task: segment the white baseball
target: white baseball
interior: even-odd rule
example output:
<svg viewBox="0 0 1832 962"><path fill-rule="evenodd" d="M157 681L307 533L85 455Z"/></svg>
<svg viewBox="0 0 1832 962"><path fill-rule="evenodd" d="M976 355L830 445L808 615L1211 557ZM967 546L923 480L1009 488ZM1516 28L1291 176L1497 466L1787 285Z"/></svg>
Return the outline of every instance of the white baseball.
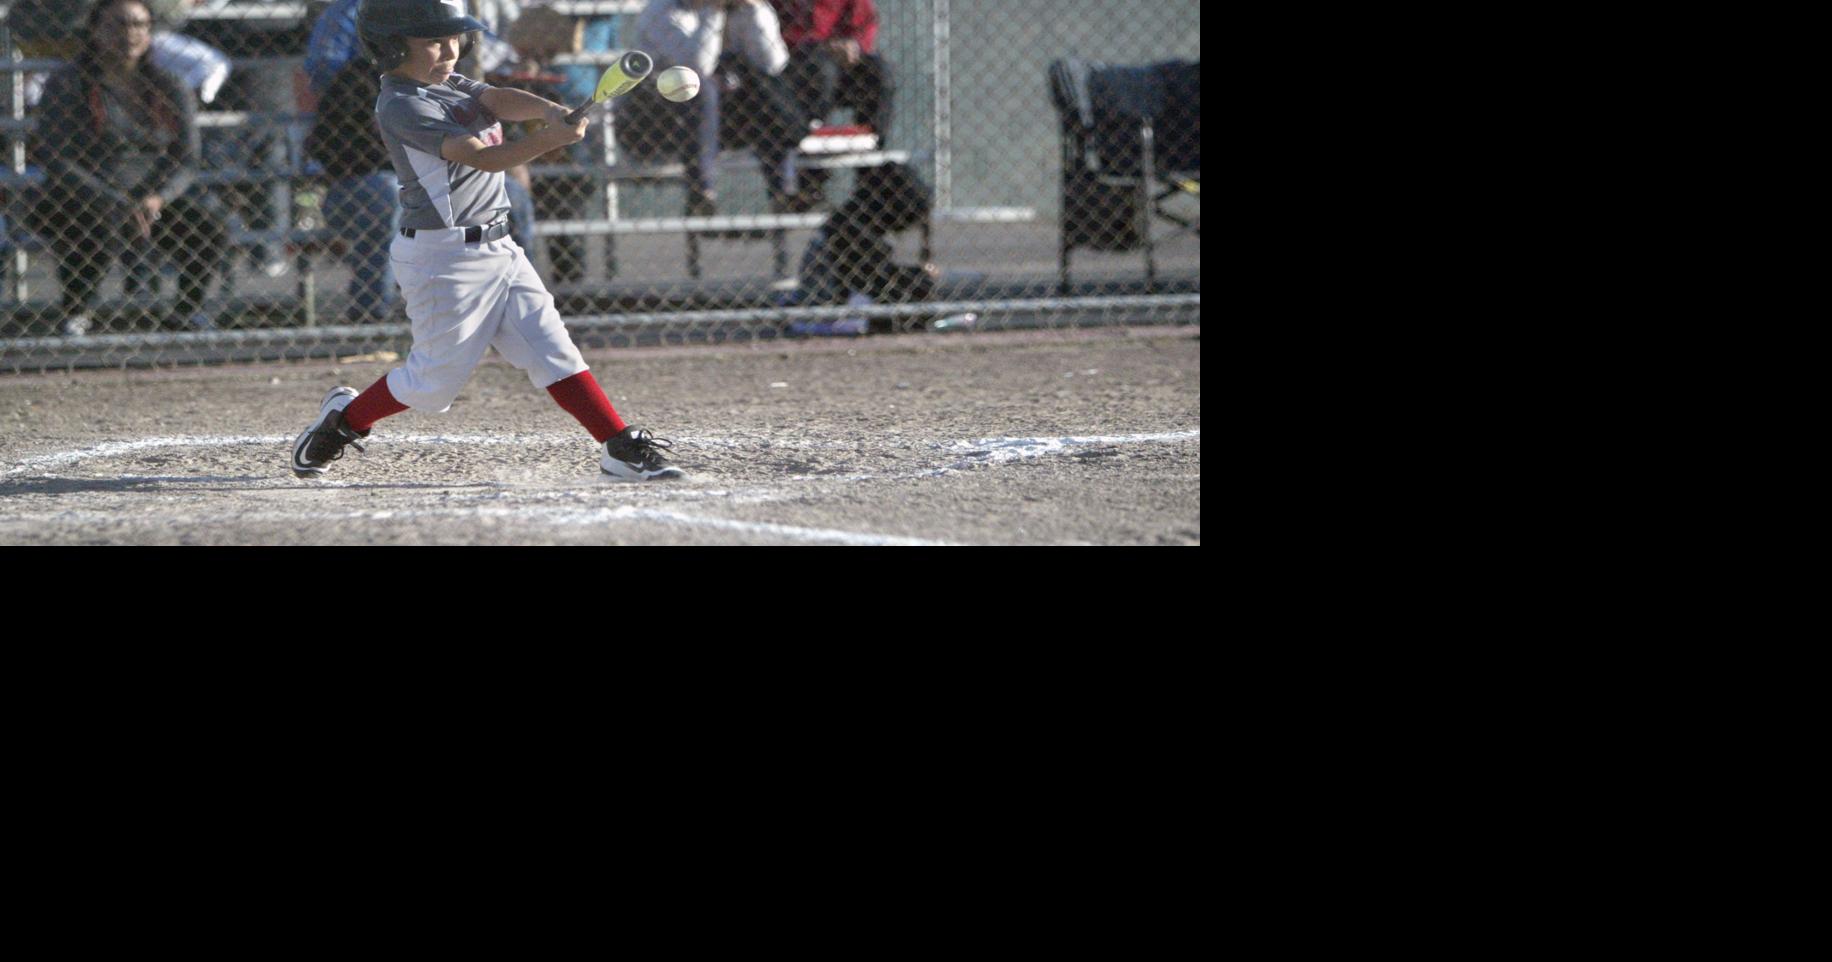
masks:
<svg viewBox="0 0 1832 962"><path fill-rule="evenodd" d="M694 71L685 67L675 66L662 71L656 77L655 82L658 92L666 99L676 102L683 102L694 98L700 90L700 79Z"/></svg>

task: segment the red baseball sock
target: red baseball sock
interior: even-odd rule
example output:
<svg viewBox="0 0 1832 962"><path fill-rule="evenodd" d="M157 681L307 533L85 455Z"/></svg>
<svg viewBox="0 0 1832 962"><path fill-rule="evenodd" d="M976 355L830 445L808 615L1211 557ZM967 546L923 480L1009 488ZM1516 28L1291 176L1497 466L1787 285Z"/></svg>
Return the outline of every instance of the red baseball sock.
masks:
<svg viewBox="0 0 1832 962"><path fill-rule="evenodd" d="M375 422L406 410L408 406L395 399L387 385L387 377L383 376L351 402L344 410L344 417L347 425L360 433L366 433Z"/></svg>
<svg viewBox="0 0 1832 962"><path fill-rule="evenodd" d="M592 435L597 442L602 443L626 429L625 423L614 409L591 372L587 370L550 385L547 389L558 404L582 424Z"/></svg>

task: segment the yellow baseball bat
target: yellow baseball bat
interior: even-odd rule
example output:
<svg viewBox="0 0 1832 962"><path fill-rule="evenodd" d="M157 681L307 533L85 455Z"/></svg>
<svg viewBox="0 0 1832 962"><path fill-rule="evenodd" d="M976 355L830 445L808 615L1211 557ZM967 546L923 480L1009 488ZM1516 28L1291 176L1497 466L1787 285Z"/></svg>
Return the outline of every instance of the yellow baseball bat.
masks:
<svg viewBox="0 0 1832 962"><path fill-rule="evenodd" d="M629 92L647 78L653 68L653 61L647 54L640 51L629 51L604 72L595 90L591 101L580 106L565 118L565 122L570 125L577 124L592 106Z"/></svg>

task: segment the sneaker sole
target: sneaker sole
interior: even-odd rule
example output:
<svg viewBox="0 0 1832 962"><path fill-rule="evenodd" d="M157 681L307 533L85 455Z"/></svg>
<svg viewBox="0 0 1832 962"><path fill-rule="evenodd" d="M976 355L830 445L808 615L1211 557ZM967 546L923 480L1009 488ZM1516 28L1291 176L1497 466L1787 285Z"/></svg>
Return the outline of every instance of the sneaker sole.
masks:
<svg viewBox="0 0 1832 962"><path fill-rule="evenodd" d="M321 403L320 416L296 439L292 454L291 468L296 477L307 480L325 474L325 468L321 466L314 467L301 464L300 458L311 434L321 427L326 418L334 411L347 407L350 400L354 400L357 395L355 390L346 386L341 386L329 392ZM333 404L340 396L348 399L342 405Z"/></svg>
<svg viewBox="0 0 1832 962"><path fill-rule="evenodd" d="M605 465L601 461L601 475L607 479L619 481L674 480L685 480L687 476L680 468L670 467L653 472L643 472L624 467L621 472Z"/></svg>

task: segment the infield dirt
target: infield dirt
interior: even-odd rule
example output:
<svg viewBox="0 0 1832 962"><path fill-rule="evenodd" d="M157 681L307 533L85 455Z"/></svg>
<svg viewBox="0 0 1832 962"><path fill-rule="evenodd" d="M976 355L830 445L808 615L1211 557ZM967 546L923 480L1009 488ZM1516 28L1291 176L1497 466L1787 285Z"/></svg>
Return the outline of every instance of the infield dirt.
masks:
<svg viewBox="0 0 1832 962"><path fill-rule="evenodd" d="M1109 328L1088 331L979 333L588 352L596 376L626 420L675 441L674 459L692 475L687 482L635 484L601 481L590 436L519 372L495 360L482 366L447 414L409 412L378 423L365 454L352 451L319 481L296 480L286 466L291 443L333 385L365 388L396 363L385 359L0 377L0 544L1200 544L1200 328Z"/></svg>

